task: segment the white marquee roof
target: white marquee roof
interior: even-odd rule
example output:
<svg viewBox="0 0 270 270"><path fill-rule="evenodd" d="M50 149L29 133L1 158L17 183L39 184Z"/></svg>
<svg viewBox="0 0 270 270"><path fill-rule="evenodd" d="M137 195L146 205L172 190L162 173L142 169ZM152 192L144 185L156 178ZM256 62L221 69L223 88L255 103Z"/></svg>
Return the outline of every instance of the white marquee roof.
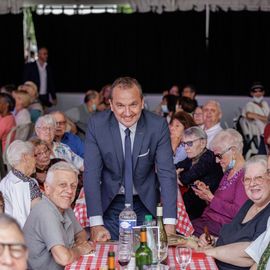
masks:
<svg viewBox="0 0 270 270"><path fill-rule="evenodd" d="M35 5L40 4L62 4L60 5L69 4L79 5L84 4L90 5L107 4L123 4L127 3L140 12L144 12L151 11L153 7L159 14L163 11L173 11L180 10L185 11L193 9L197 11L201 11L207 8L213 11L220 9L225 11L229 10L238 11L246 9L246 10L255 11L259 10L266 11L270 11L270 0L0 0L0 13L19 13L22 7Z"/></svg>

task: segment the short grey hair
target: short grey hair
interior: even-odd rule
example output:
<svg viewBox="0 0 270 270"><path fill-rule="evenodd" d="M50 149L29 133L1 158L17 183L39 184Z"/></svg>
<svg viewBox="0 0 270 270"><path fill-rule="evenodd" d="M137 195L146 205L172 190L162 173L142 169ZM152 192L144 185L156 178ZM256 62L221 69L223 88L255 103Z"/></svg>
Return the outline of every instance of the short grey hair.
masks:
<svg viewBox="0 0 270 270"><path fill-rule="evenodd" d="M20 163L24 154L33 154L34 148L33 144L29 142L27 142L20 140L14 140L9 146L7 150L7 159L9 164L13 167Z"/></svg>
<svg viewBox="0 0 270 270"><path fill-rule="evenodd" d="M233 146L236 147L237 151L241 153L242 153L243 149L243 138L241 134L237 131L235 129L229 128L228 129L220 131L213 139L210 145L210 149L212 150L217 147L221 147L225 149L224 150L229 148Z"/></svg>
<svg viewBox="0 0 270 270"><path fill-rule="evenodd" d="M128 77L121 77L116 79L113 83L111 87L111 93L110 98L112 101L113 97L113 93L115 88L118 87L122 89L129 89L135 86L138 88L141 98L143 98L143 94L141 85L140 84L135 78L130 77L126 76Z"/></svg>
<svg viewBox="0 0 270 270"><path fill-rule="evenodd" d="M52 184L52 183L54 179L54 172L57 171L64 171L73 172L77 177L79 173L79 172L73 165L65 161L61 161L54 164L54 165L49 168L46 178L45 183L49 185Z"/></svg>
<svg viewBox="0 0 270 270"><path fill-rule="evenodd" d="M61 114L66 120L66 116L64 112L57 110L59 111L56 111L50 112L50 116L51 114L52 116L56 114Z"/></svg>
<svg viewBox="0 0 270 270"><path fill-rule="evenodd" d="M15 219L7 214L3 213L1 213L0 216L0 227L11 227L9 226L14 225L22 235L24 235L22 229L16 219Z"/></svg>
<svg viewBox="0 0 270 270"><path fill-rule="evenodd" d="M207 135L205 131L201 128L197 126L194 126L189 128L185 130L184 129L183 136L191 136L193 135L198 138L207 140Z"/></svg>
<svg viewBox="0 0 270 270"><path fill-rule="evenodd" d="M48 126L52 126L52 127L56 128L56 122L52 115L48 114L43 116L42 116L37 119L35 126L35 130L43 126L44 125Z"/></svg>
<svg viewBox="0 0 270 270"><path fill-rule="evenodd" d="M253 156L246 161L244 167L245 171L246 171L248 167L254 164L259 164L263 166L263 168L264 166L266 171L268 167L267 156L265 155L257 155Z"/></svg>
<svg viewBox="0 0 270 270"><path fill-rule="evenodd" d="M215 100L209 100L203 105L202 109L203 108L207 105L209 104L213 104L217 107L218 111L222 114L221 106L219 102Z"/></svg>

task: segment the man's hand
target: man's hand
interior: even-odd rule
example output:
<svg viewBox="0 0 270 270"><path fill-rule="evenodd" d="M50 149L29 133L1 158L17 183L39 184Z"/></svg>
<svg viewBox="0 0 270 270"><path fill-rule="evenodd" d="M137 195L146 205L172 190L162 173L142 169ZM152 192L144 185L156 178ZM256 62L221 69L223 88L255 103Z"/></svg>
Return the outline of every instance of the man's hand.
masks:
<svg viewBox="0 0 270 270"><path fill-rule="evenodd" d="M176 233L176 229L175 225L169 224L165 224L165 230L167 235L174 234Z"/></svg>
<svg viewBox="0 0 270 270"><path fill-rule="evenodd" d="M90 242L86 241L82 243L81 243L75 247L79 250L80 255L85 255L90 253L90 252L95 250L94 245Z"/></svg>
<svg viewBox="0 0 270 270"><path fill-rule="evenodd" d="M90 236L92 241L95 241L104 242L111 239L111 237L109 232L104 226L98 225L100 226L94 226L90 228Z"/></svg>

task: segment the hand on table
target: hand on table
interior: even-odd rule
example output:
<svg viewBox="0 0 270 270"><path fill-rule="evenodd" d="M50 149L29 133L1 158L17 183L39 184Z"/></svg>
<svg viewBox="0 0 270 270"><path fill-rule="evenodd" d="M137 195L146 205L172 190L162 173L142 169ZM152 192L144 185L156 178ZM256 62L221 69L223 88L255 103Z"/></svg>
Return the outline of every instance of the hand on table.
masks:
<svg viewBox="0 0 270 270"><path fill-rule="evenodd" d="M94 226L90 228L90 236L92 241L106 242L106 241L111 239L110 233L109 232L104 226L100 225L98 226Z"/></svg>
<svg viewBox="0 0 270 270"><path fill-rule="evenodd" d="M82 243L80 243L80 244L76 246L79 251L80 255L85 255L90 253L95 250L95 247L93 243L91 242L86 241Z"/></svg>
<svg viewBox="0 0 270 270"><path fill-rule="evenodd" d="M167 235L174 234L176 233L176 229L175 225L169 224L165 224L165 230Z"/></svg>

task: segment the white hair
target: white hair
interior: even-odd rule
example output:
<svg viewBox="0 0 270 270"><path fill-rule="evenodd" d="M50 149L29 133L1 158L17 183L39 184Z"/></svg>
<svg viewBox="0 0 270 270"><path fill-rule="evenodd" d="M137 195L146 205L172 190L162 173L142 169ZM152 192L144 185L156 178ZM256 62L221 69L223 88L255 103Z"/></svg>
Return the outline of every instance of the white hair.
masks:
<svg viewBox="0 0 270 270"><path fill-rule="evenodd" d="M52 183L54 179L54 172L57 171L64 171L73 172L77 177L79 173L79 172L73 165L65 161L60 161L51 166L48 171L46 178L45 183L49 185L52 184Z"/></svg>
<svg viewBox="0 0 270 270"><path fill-rule="evenodd" d="M228 129L220 131L213 139L210 145L210 149L212 150L217 147L225 148L222 150L225 150L229 148L230 147L235 146L239 153L242 153L243 149L243 140L242 136L239 132L234 129L228 128Z"/></svg>
<svg viewBox="0 0 270 270"><path fill-rule="evenodd" d="M56 122L53 116L49 114L42 116L38 118L35 125L35 129L37 129L43 126L44 125L48 126L52 126L52 127L56 128Z"/></svg>
<svg viewBox="0 0 270 270"><path fill-rule="evenodd" d="M34 150L34 146L30 142L26 142L21 140L16 140L10 144L7 150L7 159L10 165L13 167L20 163L24 154L32 154Z"/></svg>
<svg viewBox="0 0 270 270"><path fill-rule="evenodd" d="M255 164L259 164L263 166L265 169L266 171L268 166L267 160L267 156L265 155L256 155L254 156L253 156L247 160L244 166L245 170L247 170L247 168L251 165Z"/></svg>
<svg viewBox="0 0 270 270"><path fill-rule="evenodd" d="M220 113L221 115L222 113L221 106L219 102L215 100L209 100L202 106L204 107L209 104L211 104L215 105Z"/></svg>

